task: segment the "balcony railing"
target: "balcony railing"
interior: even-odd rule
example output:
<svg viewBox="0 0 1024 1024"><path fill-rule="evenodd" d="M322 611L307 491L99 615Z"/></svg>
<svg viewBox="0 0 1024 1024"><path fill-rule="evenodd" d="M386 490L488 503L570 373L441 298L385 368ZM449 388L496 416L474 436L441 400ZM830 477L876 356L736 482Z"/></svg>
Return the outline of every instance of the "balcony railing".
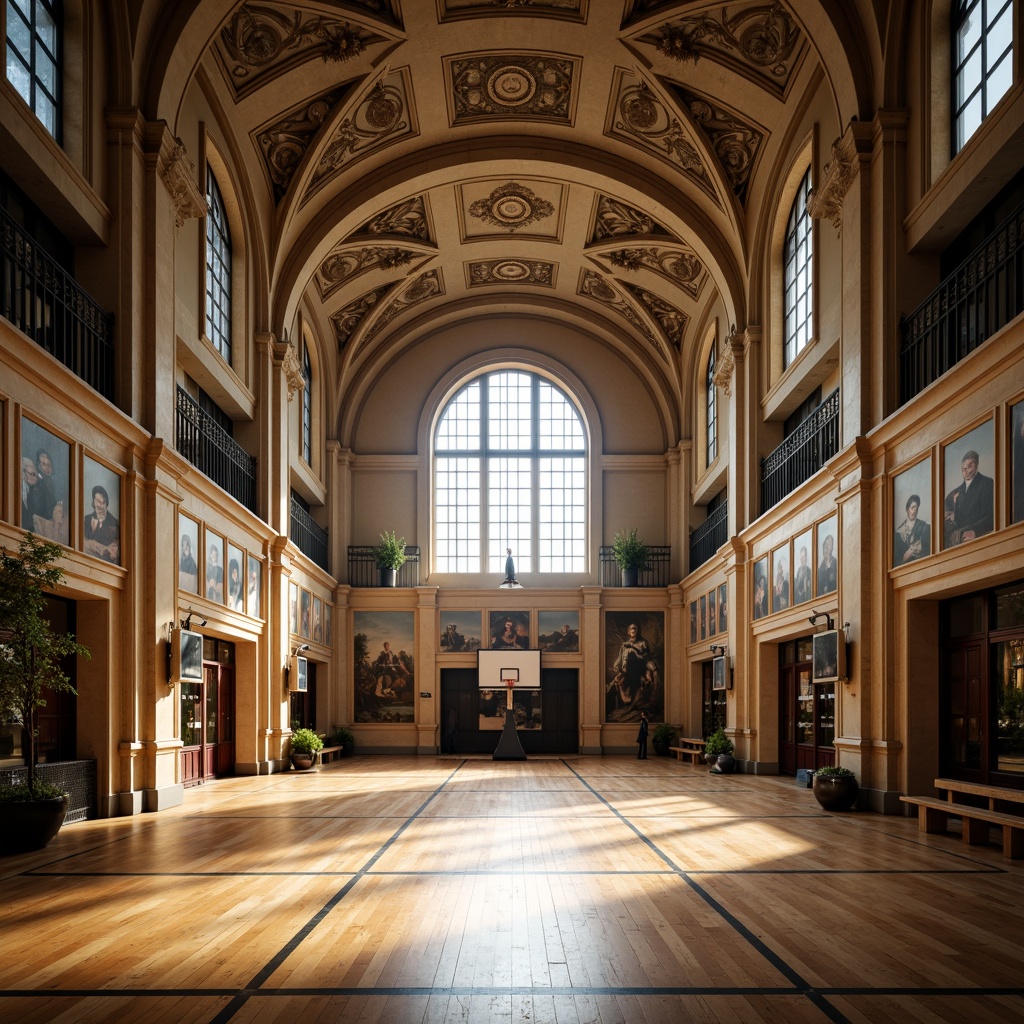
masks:
<svg viewBox="0 0 1024 1024"><path fill-rule="evenodd" d="M775 451L762 460L761 509L767 511L820 469L838 451L839 433L839 389L835 389L818 407Z"/></svg>
<svg viewBox="0 0 1024 1024"><path fill-rule="evenodd" d="M671 546L650 546L648 554L648 569L639 571L637 586L642 587L664 587L670 583L670 568ZM608 588L622 586L622 574L615 560L613 547L609 545L599 548L599 585Z"/></svg>
<svg viewBox="0 0 1024 1024"><path fill-rule="evenodd" d="M915 310L901 322L902 336L899 361L899 404L906 403L999 330L1024 310L1024 207L1023 203Z"/></svg>
<svg viewBox="0 0 1024 1024"><path fill-rule="evenodd" d="M179 386L177 390L177 450L187 460L252 512L256 512L256 459L239 446L236 441Z"/></svg>
<svg viewBox="0 0 1024 1024"><path fill-rule="evenodd" d="M377 587L381 585L380 572L376 565L375 556L375 546L348 546L348 558L349 584L354 587ZM419 546L405 546L406 561L397 572L397 587L414 587L419 585L420 551Z"/></svg>
<svg viewBox="0 0 1024 1024"><path fill-rule="evenodd" d="M313 520L310 514L293 496L290 503L290 538L306 556L325 571L329 571L328 562L328 531Z"/></svg>
<svg viewBox="0 0 1024 1024"><path fill-rule="evenodd" d="M0 209L0 224L3 232L2 259L3 314L10 322L107 399L114 399L114 377L113 314L107 312L4 211Z"/></svg>
<svg viewBox="0 0 1024 1024"><path fill-rule="evenodd" d="M690 534L690 554L689 571L691 572L709 560L728 539L728 504L724 503L709 514L703 523Z"/></svg>

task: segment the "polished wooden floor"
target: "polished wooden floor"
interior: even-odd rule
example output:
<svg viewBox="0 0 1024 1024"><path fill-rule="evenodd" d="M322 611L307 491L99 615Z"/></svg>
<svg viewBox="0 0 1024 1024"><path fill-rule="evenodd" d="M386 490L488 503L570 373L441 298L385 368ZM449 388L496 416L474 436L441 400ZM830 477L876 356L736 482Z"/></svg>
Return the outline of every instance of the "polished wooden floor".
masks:
<svg viewBox="0 0 1024 1024"><path fill-rule="evenodd" d="M1004 860L998 845L965 848L956 835L920 835L915 820L864 813L827 814L790 778L710 775L706 769L657 758L604 757L497 762L487 759L358 756L317 771L222 780L188 792L183 807L161 813L70 825L41 853L0 859L0 1022L281 1022L689 1022L1024 1022L1024 863Z"/></svg>

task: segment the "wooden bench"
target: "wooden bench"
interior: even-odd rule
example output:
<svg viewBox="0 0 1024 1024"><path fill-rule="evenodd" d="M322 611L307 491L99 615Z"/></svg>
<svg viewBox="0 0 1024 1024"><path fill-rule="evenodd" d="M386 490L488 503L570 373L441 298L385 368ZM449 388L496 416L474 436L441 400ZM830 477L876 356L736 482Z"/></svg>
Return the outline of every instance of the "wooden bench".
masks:
<svg viewBox="0 0 1024 1024"><path fill-rule="evenodd" d="M1001 826L1003 854L1007 859L1024 859L1024 814L1007 813L999 808L1003 804L1024 804L1024 792L957 780L935 779L935 787L946 792L946 798L915 796L900 796L901 801L917 807L920 832L935 834L947 831L949 817L960 817L962 824L962 839L966 845L976 845L988 842L990 825ZM962 801L964 796L984 798L988 803L985 807Z"/></svg>
<svg viewBox="0 0 1024 1024"><path fill-rule="evenodd" d="M320 764L329 763L337 758L341 757L342 753L344 749L343 745L339 745L322 748L319 753L320 757Z"/></svg>
<svg viewBox="0 0 1024 1024"><path fill-rule="evenodd" d="M678 738L678 745L668 747L673 752L679 761L688 760L695 765L704 763L704 756L705 740L698 738L684 738Z"/></svg>

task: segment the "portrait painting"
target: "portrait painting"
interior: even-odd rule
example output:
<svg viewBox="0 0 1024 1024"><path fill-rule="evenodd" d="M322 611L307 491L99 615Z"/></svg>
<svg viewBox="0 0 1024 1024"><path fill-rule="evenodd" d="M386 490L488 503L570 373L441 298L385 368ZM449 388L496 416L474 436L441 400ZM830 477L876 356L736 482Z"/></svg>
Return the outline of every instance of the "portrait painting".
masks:
<svg viewBox="0 0 1024 1024"><path fill-rule="evenodd" d="M1011 407L1011 436L1010 453L1011 459L1012 493L1011 522L1016 523L1024 521L1024 400Z"/></svg>
<svg viewBox="0 0 1024 1024"><path fill-rule="evenodd" d="M42 538L65 545L69 544L70 490L70 445L27 417L21 417L21 526Z"/></svg>
<svg viewBox="0 0 1024 1024"><path fill-rule="evenodd" d="M325 602L324 605L324 644L328 647L332 645L332 606Z"/></svg>
<svg viewBox="0 0 1024 1024"><path fill-rule="evenodd" d="M245 553L238 547L229 543L227 550L227 562L226 603L231 610L244 614L245 608L246 587L245 568Z"/></svg>
<svg viewBox="0 0 1024 1024"><path fill-rule="evenodd" d="M768 558L765 556L755 561L753 568L753 596L752 617L756 620L768 615Z"/></svg>
<svg viewBox="0 0 1024 1024"><path fill-rule="evenodd" d="M789 556L789 547L788 543L773 550L771 557L771 609L773 613L787 609L790 605L790 588L791 584Z"/></svg>
<svg viewBox="0 0 1024 1024"><path fill-rule="evenodd" d="M261 564L258 558L250 554L248 558L246 609L248 615L252 617L260 617L261 611Z"/></svg>
<svg viewBox="0 0 1024 1024"><path fill-rule="evenodd" d="M717 632L717 591L714 589L707 594L708 612L708 637L710 638L715 636Z"/></svg>
<svg viewBox="0 0 1024 1024"><path fill-rule="evenodd" d="M462 610L464 611L447 611L439 612L439 620L442 624L439 639L439 652L444 653L461 653L478 651L482 646L481 635L482 616L480 611Z"/></svg>
<svg viewBox="0 0 1024 1024"><path fill-rule="evenodd" d="M199 554L199 524L187 516L179 515L178 520L179 546L179 589L198 594L198 571L197 558Z"/></svg>
<svg viewBox="0 0 1024 1024"><path fill-rule="evenodd" d="M638 723L644 710L651 722L663 721L665 711L664 688L665 612L645 611L630 612L606 611L605 618L606 723Z"/></svg>
<svg viewBox="0 0 1024 1024"><path fill-rule="evenodd" d="M205 532L205 539L204 552L205 556L204 573L205 586L204 593L209 600L221 603L225 600L224 564L225 558L225 539L207 528Z"/></svg>
<svg viewBox="0 0 1024 1024"><path fill-rule="evenodd" d="M298 635L299 631L299 588L297 584L293 582L289 584L289 627L292 634Z"/></svg>
<svg viewBox="0 0 1024 1024"><path fill-rule="evenodd" d="M415 721L415 671L413 654L415 643L415 612L374 610L353 612L354 687L355 721L365 723L406 723Z"/></svg>
<svg viewBox="0 0 1024 1024"><path fill-rule="evenodd" d="M718 630L719 634L727 633L728 627L727 600L727 584L722 583L718 589Z"/></svg>
<svg viewBox="0 0 1024 1024"><path fill-rule="evenodd" d="M305 589L300 589L300 615L299 634L305 639L310 639L311 603L311 595L309 591Z"/></svg>
<svg viewBox="0 0 1024 1024"><path fill-rule="evenodd" d="M489 615L489 638L487 646L491 649L530 649L529 613L524 611L509 612L493 611Z"/></svg>
<svg viewBox="0 0 1024 1024"><path fill-rule="evenodd" d="M322 625L323 603L320 597L314 595L312 601L311 639L316 643L323 644L323 629Z"/></svg>
<svg viewBox="0 0 1024 1024"><path fill-rule="evenodd" d="M697 642L697 604L696 600L690 601L690 642L692 644Z"/></svg>
<svg viewBox="0 0 1024 1024"><path fill-rule="evenodd" d="M834 515L817 524L816 532L817 538L817 564L815 597L820 596L836 591L838 586L838 562L837 539L838 516Z"/></svg>
<svg viewBox="0 0 1024 1024"><path fill-rule="evenodd" d="M708 635L707 618L707 594L701 594L698 600L699 610L699 639L702 641L706 639Z"/></svg>
<svg viewBox="0 0 1024 1024"><path fill-rule="evenodd" d="M120 565L120 475L88 456L83 456L82 507L84 511L83 519L82 550L87 554L115 565Z"/></svg>
<svg viewBox="0 0 1024 1024"><path fill-rule="evenodd" d="M893 482L893 567L899 567L932 554L931 515L932 497L932 459L928 457L895 476Z"/></svg>
<svg viewBox="0 0 1024 1024"><path fill-rule="evenodd" d="M575 653L580 651L579 622L579 611L575 609L570 611L543 610L538 613L538 646L543 652L560 653Z"/></svg>
<svg viewBox="0 0 1024 1024"><path fill-rule="evenodd" d="M995 499L994 470L994 426L992 420L988 420L943 448L943 548L949 549L990 533L994 528Z"/></svg>
<svg viewBox="0 0 1024 1024"><path fill-rule="evenodd" d="M813 584L813 567L814 563L813 530L809 529L796 537L793 542L793 562L791 590L792 605L801 604L812 599L814 595Z"/></svg>

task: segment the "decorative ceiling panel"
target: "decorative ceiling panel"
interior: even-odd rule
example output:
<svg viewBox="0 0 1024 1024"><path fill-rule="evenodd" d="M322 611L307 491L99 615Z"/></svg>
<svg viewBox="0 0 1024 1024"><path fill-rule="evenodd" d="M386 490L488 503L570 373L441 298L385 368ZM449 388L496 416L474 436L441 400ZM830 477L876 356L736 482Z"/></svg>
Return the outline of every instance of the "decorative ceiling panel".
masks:
<svg viewBox="0 0 1024 1024"><path fill-rule="evenodd" d="M566 188L560 183L538 179L500 180L489 179L470 182L458 187L458 202L463 240L505 235L520 231L522 236L551 239L560 238L565 201Z"/></svg>
<svg viewBox="0 0 1024 1024"><path fill-rule="evenodd" d="M588 0L438 0L441 22L461 18L483 16L505 16L515 13L520 13L531 16L546 15L557 15L562 17L585 22L587 12Z"/></svg>
<svg viewBox="0 0 1024 1024"><path fill-rule="evenodd" d="M236 101L292 68L304 63L312 57L320 57L324 63L343 63L363 53L371 44L385 42L384 38L348 22L299 10L262 3L247 3L239 7L221 31L214 48L234 89Z"/></svg>
<svg viewBox="0 0 1024 1024"><path fill-rule="evenodd" d="M612 250L595 254L595 258L607 262L610 266L630 271L649 270L682 289L694 299L698 297L708 277L707 271L695 253L687 248L662 247L651 245L645 245Z"/></svg>
<svg viewBox="0 0 1024 1024"><path fill-rule="evenodd" d="M388 303L370 326L363 339L361 347L366 345L390 322L413 306L445 294L443 279L440 270L434 269L421 274L410 283L394 293L394 297L389 299Z"/></svg>
<svg viewBox="0 0 1024 1024"><path fill-rule="evenodd" d="M579 58L534 52L507 52L464 56L445 59L451 125L491 120L543 120L565 124L572 124L575 107L574 87L579 75Z"/></svg>
<svg viewBox="0 0 1024 1024"><path fill-rule="evenodd" d="M338 289L370 271L379 270L387 271L407 266L422 253L394 246L347 246L343 244L335 248L322 263L315 275L315 281L322 300L326 299Z"/></svg>
<svg viewBox="0 0 1024 1024"><path fill-rule="evenodd" d="M263 159L265 168L276 202L280 202L286 193L294 173L312 142L332 111L348 95L349 89L343 88L327 92L294 108L274 122L262 127L251 134Z"/></svg>
<svg viewBox="0 0 1024 1024"><path fill-rule="evenodd" d="M350 237L361 236L376 236L380 237L393 236L417 239L426 242L432 241L427 203L423 196L414 196L379 213L368 221Z"/></svg>
<svg viewBox="0 0 1024 1024"><path fill-rule="evenodd" d="M404 69L392 73L377 81L356 103L349 116L334 128L332 137L319 159L303 198L304 204L351 164L368 154L408 137L416 135L418 130L411 102L411 88Z"/></svg>
<svg viewBox="0 0 1024 1024"><path fill-rule="evenodd" d="M606 133L651 152L670 164L701 188L703 192L721 206L718 196L698 149L693 143L689 131L651 88L630 71L619 69L613 93L613 103L607 119Z"/></svg>
<svg viewBox="0 0 1024 1024"><path fill-rule="evenodd" d="M555 283L555 264L545 261L509 258L469 262L466 266L466 278L468 287L496 285L536 285L552 287Z"/></svg>
<svg viewBox="0 0 1024 1024"><path fill-rule="evenodd" d="M344 348L359 328L366 317L381 301L388 292L395 285L384 285L366 293L346 305L331 316L331 320L339 350Z"/></svg>
<svg viewBox="0 0 1024 1024"><path fill-rule="evenodd" d="M794 20L780 2L768 3L732 4L691 17L670 20L657 30L640 35L637 41L652 45L665 56L683 64L697 64L702 57L723 65L777 94L784 94L804 51L805 41Z"/></svg>
<svg viewBox="0 0 1024 1024"><path fill-rule="evenodd" d="M597 199L590 239L592 243L615 237L646 236L665 236L672 237L671 233L647 214L616 199L600 194Z"/></svg>
<svg viewBox="0 0 1024 1024"><path fill-rule="evenodd" d="M620 281L647 311L650 316L659 324L666 338L678 351L681 347L682 336L689 321L689 317L666 300L644 288Z"/></svg>
<svg viewBox="0 0 1024 1024"><path fill-rule="evenodd" d="M648 339L661 355L665 355L664 346L646 319L640 315L631 303L613 286L602 276L594 271L583 269L577 289L579 295L590 298L615 311Z"/></svg>

